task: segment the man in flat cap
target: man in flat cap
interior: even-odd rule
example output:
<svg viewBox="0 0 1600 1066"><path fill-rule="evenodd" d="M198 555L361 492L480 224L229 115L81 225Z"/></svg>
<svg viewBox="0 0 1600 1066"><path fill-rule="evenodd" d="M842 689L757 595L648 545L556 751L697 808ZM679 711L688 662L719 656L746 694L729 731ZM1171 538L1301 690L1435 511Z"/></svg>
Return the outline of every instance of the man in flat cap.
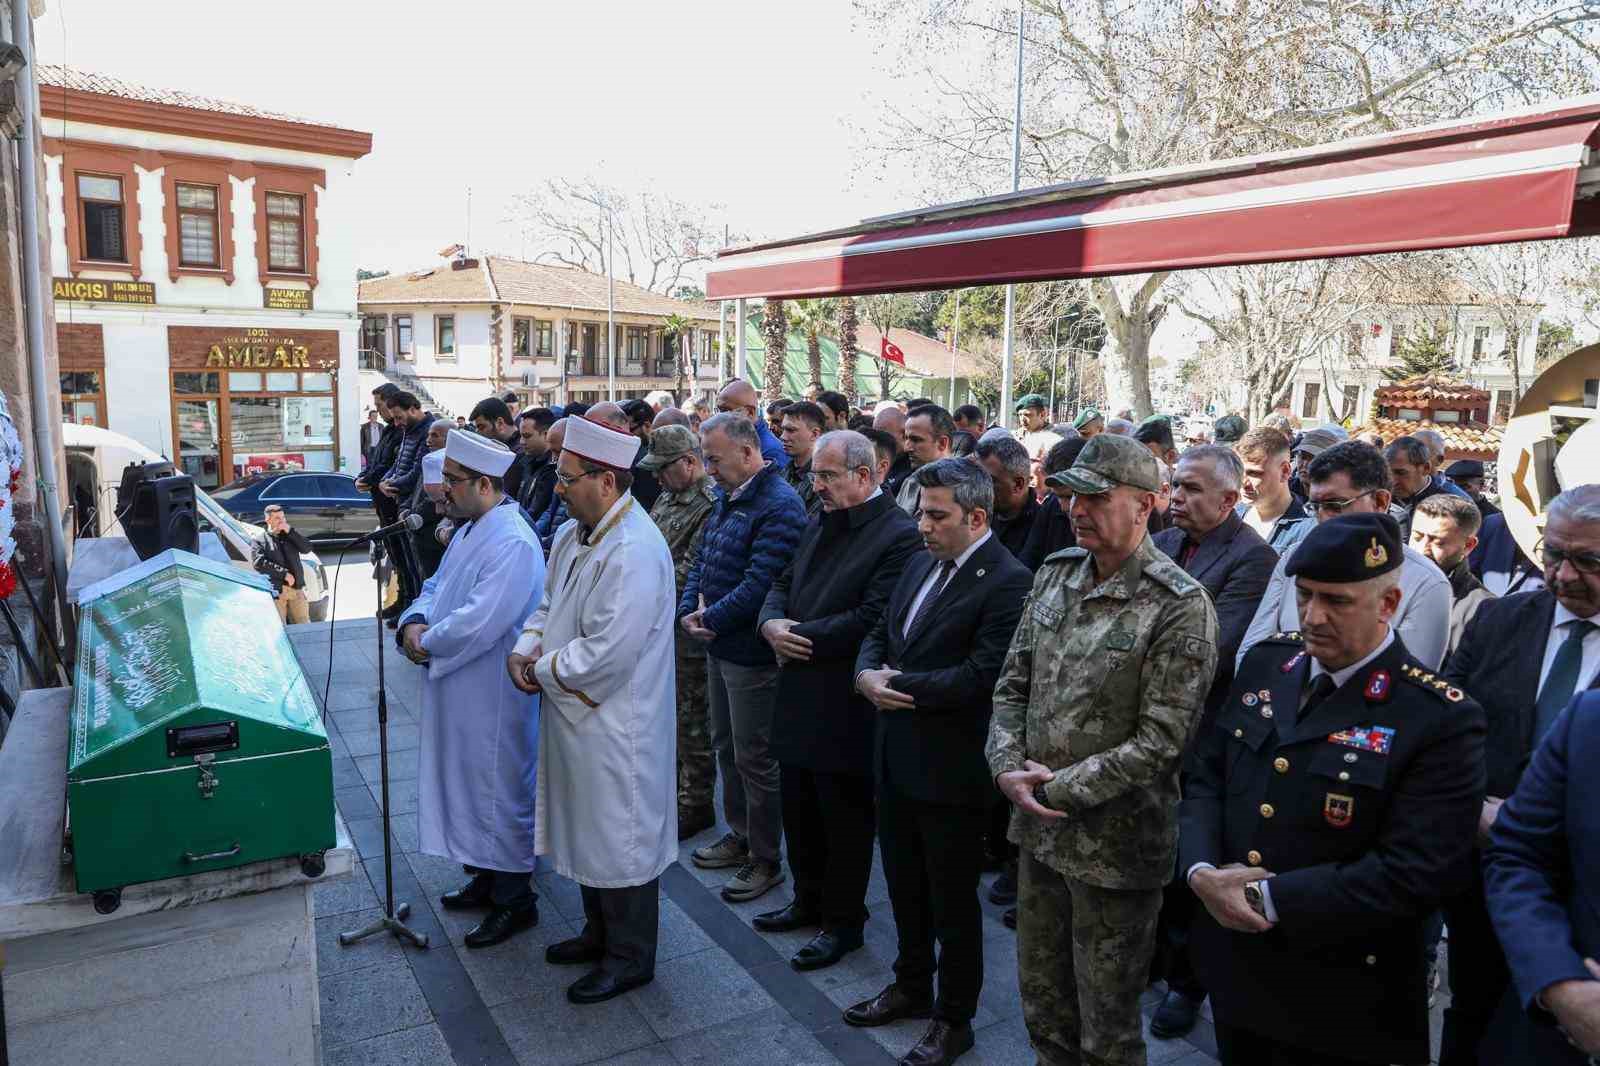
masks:
<svg viewBox="0 0 1600 1066"><path fill-rule="evenodd" d="M1219 1055L1224 1066L1428 1063L1430 1051L1422 943L1425 924L1443 897L1477 874L1467 859L1485 788L1483 710L1409 654L1391 625L1401 600L1402 544L1398 523L1385 513L1355 513L1326 520L1309 532L1287 564L1300 607L1301 632L1276 634L1249 651L1213 726L1200 737L1181 808L1180 867L1204 908L1191 928L1190 953L1212 999Z"/></svg>
<svg viewBox="0 0 1600 1066"><path fill-rule="evenodd" d="M444 510L458 528L438 566L400 620L396 637L407 657L426 666L419 740L418 809L420 851L458 861L474 872L470 882L440 899L446 910L489 910L486 919L465 936L467 948L488 947L538 923L538 914L530 877L535 870L534 799L539 722L537 700L517 690L505 676L503 664L526 617L544 592L544 557L516 502L505 494L502 478L515 456L503 444L463 430L450 430L447 437L441 474L444 485Z"/></svg>
<svg viewBox="0 0 1600 1066"><path fill-rule="evenodd" d="M671 554L659 530L629 491L638 438L582 416L568 420L555 488L573 518L555 534L545 592L504 664L518 688L543 694L534 846L581 889L586 922L579 936L549 946L545 956L551 964L592 964L593 968L566 990L569 1001L584 1005L608 1000L653 979L658 930L660 873L676 859L674 572Z"/></svg>
<svg viewBox="0 0 1600 1066"><path fill-rule="evenodd" d="M1467 494L1479 509L1481 516L1485 520L1492 514L1499 514L1501 509L1485 496L1486 478L1486 471L1483 463L1478 460L1465 459L1452 462L1443 472L1443 477Z"/></svg>
<svg viewBox="0 0 1600 1066"><path fill-rule="evenodd" d="M1027 450L1034 472L1038 472L1045 456L1062 438L1050 428L1050 414L1046 398L1039 394L1027 394L1017 401L1016 410L1020 423L1014 435Z"/></svg>
<svg viewBox="0 0 1600 1066"><path fill-rule="evenodd" d="M1162 485L1156 461L1145 447L1126 437L1102 434L1089 439L1073 465L1048 479L1072 491L1070 511L1078 545L1048 556L1038 571L996 686L986 753L997 787L1014 805L1009 838L1021 847L1017 952L1024 1016L1038 1061L1046 1066L1144 1066L1139 1002L1148 978L1162 893L1176 862L1179 761L1200 713L1217 662L1218 622L1203 587L1155 547L1147 532L1147 519Z"/></svg>
<svg viewBox="0 0 1600 1066"><path fill-rule="evenodd" d="M716 500L713 481L706 472L699 438L684 424L658 424L651 434L649 453L637 464L657 476L662 489L649 515L662 533L672 555L675 574L675 600L682 595L688 570L699 547L705 522ZM674 626L677 687L677 795L679 840L687 839L715 825L714 798L716 765L710 737L705 646ZM668 407L657 416L658 423L665 416L687 417Z"/></svg>

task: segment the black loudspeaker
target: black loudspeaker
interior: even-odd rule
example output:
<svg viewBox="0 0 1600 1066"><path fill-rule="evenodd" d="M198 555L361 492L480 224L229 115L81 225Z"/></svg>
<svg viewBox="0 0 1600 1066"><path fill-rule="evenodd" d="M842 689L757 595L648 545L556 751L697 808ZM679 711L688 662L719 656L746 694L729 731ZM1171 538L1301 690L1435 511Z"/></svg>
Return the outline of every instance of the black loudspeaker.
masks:
<svg viewBox="0 0 1600 1066"><path fill-rule="evenodd" d="M198 554L199 525L194 483L190 476L177 473L169 461L157 461L141 464L128 464L117 493L117 508L125 534L141 560L146 560L169 548L176 548Z"/></svg>

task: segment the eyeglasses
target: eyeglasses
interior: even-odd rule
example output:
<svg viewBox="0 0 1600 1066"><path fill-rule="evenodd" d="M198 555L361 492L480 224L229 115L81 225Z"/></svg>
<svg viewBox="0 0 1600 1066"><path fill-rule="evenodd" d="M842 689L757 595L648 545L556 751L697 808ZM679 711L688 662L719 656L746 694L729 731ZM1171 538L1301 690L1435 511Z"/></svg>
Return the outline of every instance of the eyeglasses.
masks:
<svg viewBox="0 0 1600 1066"><path fill-rule="evenodd" d="M1538 545L1538 553L1545 570L1557 570L1565 563L1569 563L1580 573L1592 575L1600 572L1600 554L1590 552L1574 553L1542 544Z"/></svg>
<svg viewBox="0 0 1600 1066"><path fill-rule="evenodd" d="M809 475L812 480L828 484L844 477L851 471L843 470L826 470L813 468Z"/></svg>
<svg viewBox="0 0 1600 1066"><path fill-rule="evenodd" d="M1347 499L1308 500L1308 506L1316 513L1332 515L1337 515L1343 512L1361 498L1372 495L1377 489L1361 493L1354 497Z"/></svg>
<svg viewBox="0 0 1600 1066"><path fill-rule="evenodd" d="M460 476L447 473L441 472L441 478L447 483L451 485L456 485L473 482L476 478L472 476Z"/></svg>
<svg viewBox="0 0 1600 1066"><path fill-rule="evenodd" d="M565 486L570 486L587 477L594 476L607 472L603 470L586 470L576 474L568 474L558 471L555 476L558 482Z"/></svg>

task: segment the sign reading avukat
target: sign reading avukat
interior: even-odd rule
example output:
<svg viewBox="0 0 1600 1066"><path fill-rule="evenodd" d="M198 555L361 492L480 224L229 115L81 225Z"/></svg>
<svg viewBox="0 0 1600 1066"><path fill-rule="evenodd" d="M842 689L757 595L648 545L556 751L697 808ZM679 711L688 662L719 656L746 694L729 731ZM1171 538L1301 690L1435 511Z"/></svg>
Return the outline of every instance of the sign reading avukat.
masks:
<svg viewBox="0 0 1600 1066"><path fill-rule="evenodd" d="M310 368L309 348L291 337L271 335L270 331L263 329L250 329L243 336L227 337L209 347L204 365L208 368L281 368L285 369Z"/></svg>

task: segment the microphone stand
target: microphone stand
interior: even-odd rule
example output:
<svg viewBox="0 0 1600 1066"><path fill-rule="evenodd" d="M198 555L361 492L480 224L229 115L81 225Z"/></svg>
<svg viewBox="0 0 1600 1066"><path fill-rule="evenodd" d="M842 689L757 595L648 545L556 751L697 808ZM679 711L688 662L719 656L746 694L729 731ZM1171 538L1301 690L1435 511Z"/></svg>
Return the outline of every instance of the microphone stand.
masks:
<svg viewBox="0 0 1600 1066"><path fill-rule="evenodd" d="M377 591L375 621L377 637L377 711L380 751L381 803L384 855L385 902L383 915L370 924L358 930L339 933L337 938L340 946L350 946L376 934L387 931L403 942L408 942L420 949L428 949L429 935L416 932L403 923L411 911L408 903L395 904L394 895L387 730L388 715L386 694L383 602L390 566L384 538L368 534L353 541L340 550L349 550L369 540Z"/></svg>

